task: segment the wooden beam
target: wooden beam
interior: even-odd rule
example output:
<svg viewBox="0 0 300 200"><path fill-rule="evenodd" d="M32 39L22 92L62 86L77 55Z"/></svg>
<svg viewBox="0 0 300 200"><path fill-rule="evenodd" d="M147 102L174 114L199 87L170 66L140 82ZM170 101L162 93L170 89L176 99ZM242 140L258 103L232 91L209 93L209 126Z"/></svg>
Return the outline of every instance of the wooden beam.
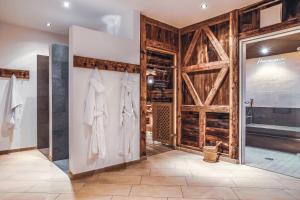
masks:
<svg viewBox="0 0 300 200"><path fill-rule="evenodd" d="M196 44L200 36L201 32L201 30L199 29L195 31L194 35L190 44L188 48L184 58L183 61L183 66L186 66L188 63L191 57L194 50Z"/></svg>
<svg viewBox="0 0 300 200"><path fill-rule="evenodd" d="M179 51L177 59L178 68L177 75L177 82L178 80L177 87L177 145L179 145L181 144L182 126L182 109L181 111L182 105L182 68L182 59L181 54L182 48L181 37L178 38L179 42ZM179 29L179 36L181 35L181 31Z"/></svg>
<svg viewBox="0 0 300 200"><path fill-rule="evenodd" d="M141 42L140 43L141 47L140 62L140 156L142 157L146 156L146 126L147 102L146 104L147 96L147 78L146 73L147 69L147 65L146 44L146 25L145 20L146 20L145 16L141 16L141 22L140 26L141 32L140 38Z"/></svg>
<svg viewBox="0 0 300 200"><path fill-rule="evenodd" d="M266 34L276 32L274 31L279 31L291 28L296 27L300 25L300 19L299 15L296 19L290 20L285 22L279 23L269 26L262 28L257 29L244 32L240 33L239 36L239 40Z"/></svg>
<svg viewBox="0 0 300 200"><path fill-rule="evenodd" d="M186 73L182 73L182 77L185 82L187 86L187 88L193 99L195 103L195 104L200 106L203 105L199 96L197 93L197 92L194 87L189 77Z"/></svg>
<svg viewBox="0 0 300 200"><path fill-rule="evenodd" d="M237 10L230 12L230 17L229 38L230 56L229 89L229 103L230 107L229 118L229 154L230 158L234 159L238 158L239 147L238 142L239 144L239 133L238 129L239 125L238 126L239 120L239 64L239 49L238 26L238 11Z"/></svg>
<svg viewBox="0 0 300 200"><path fill-rule="evenodd" d="M199 64L185 67L182 68L182 72L188 73L193 72L208 71L220 69L224 67L228 66L229 62L230 61L215 61L217 62L203 63Z"/></svg>
<svg viewBox="0 0 300 200"><path fill-rule="evenodd" d="M168 51L174 52L178 52L178 48L175 46L165 43L159 42L160 41L151 40L147 39L146 42L146 46L149 47L162 49Z"/></svg>
<svg viewBox="0 0 300 200"><path fill-rule="evenodd" d="M22 70L12 69L4 68L0 68L0 77L5 78L11 78L11 77L13 74L17 77L15 78L24 79L28 79L30 78L30 74L29 70Z"/></svg>
<svg viewBox="0 0 300 200"><path fill-rule="evenodd" d="M205 26L203 29L209 39L217 52L220 57L222 61L228 61L229 59L229 58L223 47L216 37L215 36L211 30L208 26Z"/></svg>
<svg viewBox="0 0 300 200"><path fill-rule="evenodd" d="M123 72L127 71L129 73L139 73L140 71L140 67L139 65L126 63L112 61L86 57L78 56L75 55L73 61L73 66L76 67L84 68L88 68L92 69L97 68L101 70L106 70Z"/></svg>
<svg viewBox="0 0 300 200"><path fill-rule="evenodd" d="M187 112L200 112L202 111L216 113L229 113L229 106L221 105L204 106L188 105L183 105L181 108L182 111Z"/></svg>
<svg viewBox="0 0 300 200"><path fill-rule="evenodd" d="M212 102L221 86L229 70L229 67L223 67L220 71L214 84L205 101L204 105L208 106L211 105Z"/></svg>

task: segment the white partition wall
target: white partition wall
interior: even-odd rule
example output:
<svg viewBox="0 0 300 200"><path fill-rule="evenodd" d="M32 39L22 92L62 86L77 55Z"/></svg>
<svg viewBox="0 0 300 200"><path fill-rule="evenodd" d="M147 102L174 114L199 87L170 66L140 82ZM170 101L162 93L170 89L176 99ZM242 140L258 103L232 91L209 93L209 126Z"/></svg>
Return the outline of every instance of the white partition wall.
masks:
<svg viewBox="0 0 300 200"><path fill-rule="evenodd" d="M83 121L84 107L89 85L89 79L94 69L88 69L73 67L73 56L75 55L101 59L135 64L139 64L140 47L139 30L139 23L135 23L131 23L133 38L119 37L104 32L100 32L80 27L74 26L70 28L70 52L69 85L69 141L70 145L69 154L69 169L72 174L77 174L123 163L125 162L123 157L119 155L119 146L123 141L120 140L120 106L121 80L124 74L123 72L106 71L100 70L100 74L105 88L105 100L108 106L109 122L105 130L106 143L107 147L107 154L105 159L89 159L88 154L90 139L90 131ZM134 148L133 146L134 155L132 160L138 160L140 152L140 127L139 118L133 121L135 127ZM139 110L140 89L139 74L130 74L130 76L136 83L134 90L134 100ZM133 20L139 22L139 13L133 13Z"/></svg>

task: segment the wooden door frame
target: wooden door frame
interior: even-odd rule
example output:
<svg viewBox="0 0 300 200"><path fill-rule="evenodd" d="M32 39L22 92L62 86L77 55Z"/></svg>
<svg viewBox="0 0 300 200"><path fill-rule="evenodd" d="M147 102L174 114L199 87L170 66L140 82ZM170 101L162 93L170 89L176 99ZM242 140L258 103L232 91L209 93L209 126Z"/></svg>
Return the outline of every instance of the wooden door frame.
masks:
<svg viewBox="0 0 300 200"><path fill-rule="evenodd" d="M141 61L141 66L145 65L142 62L146 62L147 56L147 51L153 51L170 55L174 56L173 57L174 68L173 73L173 123L173 127L174 133L173 142L172 146L175 148L176 147L177 135L177 87L177 57L177 52L168 50L160 49L160 48L144 46L145 52L143 52L144 59L142 56ZM146 152L146 146L145 135L142 134L147 134L142 132L142 130L146 128L142 127L146 125L146 111L142 108L146 106L144 105L143 107L142 103L147 103L147 80L146 76L147 66L143 66L145 67L141 67L141 78L141 91L140 98L144 100L144 102L141 101L141 112L140 110L141 116L141 120L140 118L141 124L140 130L141 138L140 136L141 144L144 143L144 145L140 145L141 158L142 157L148 156L142 152ZM146 94L142 95L142 90ZM146 88L142 89L142 86Z"/></svg>

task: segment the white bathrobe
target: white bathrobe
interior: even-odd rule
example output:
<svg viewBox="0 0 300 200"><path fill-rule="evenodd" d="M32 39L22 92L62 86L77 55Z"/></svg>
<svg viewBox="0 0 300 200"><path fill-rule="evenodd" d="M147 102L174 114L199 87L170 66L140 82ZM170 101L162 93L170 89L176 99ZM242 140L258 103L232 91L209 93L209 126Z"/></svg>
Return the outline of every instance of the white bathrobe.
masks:
<svg viewBox="0 0 300 200"><path fill-rule="evenodd" d="M89 158L94 158L96 155L100 158L104 159L106 155L105 129L108 122L108 115L107 108L104 97L105 93L105 88L101 80L100 75L97 69L95 69L90 80L88 95L87 94L84 116L84 121L87 125L91 127L91 136L89 154Z"/></svg>
<svg viewBox="0 0 300 200"><path fill-rule="evenodd" d="M133 93L134 86L136 85L136 82L135 82L129 78L128 73L126 72L122 79L121 92L120 113L120 122L121 130L120 134L121 134L120 140L121 142L119 151L120 155L124 156L124 158L127 162L133 158L133 148L134 136L136 125L137 114L137 110L134 102Z"/></svg>
<svg viewBox="0 0 300 200"><path fill-rule="evenodd" d="M15 75L12 75L12 76L9 82L8 93L6 105L6 112L5 126L6 130L12 129L16 128L17 124L21 117L21 113L23 102L19 93L19 89L17 84L17 80Z"/></svg>

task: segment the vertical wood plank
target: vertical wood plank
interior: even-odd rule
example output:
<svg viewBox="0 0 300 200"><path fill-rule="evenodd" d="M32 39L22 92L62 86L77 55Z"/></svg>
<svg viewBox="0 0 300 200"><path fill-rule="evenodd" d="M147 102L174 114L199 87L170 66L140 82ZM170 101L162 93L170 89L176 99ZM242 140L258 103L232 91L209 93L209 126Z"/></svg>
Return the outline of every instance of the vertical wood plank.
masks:
<svg viewBox="0 0 300 200"><path fill-rule="evenodd" d="M230 158L237 159L239 150L239 135L238 126L239 118L238 114L239 102L239 90L238 86L239 76L239 65L238 63L239 59L238 48L239 50L238 35L238 11L234 9L230 14L229 44L230 48L230 64L229 68L230 68L229 76L230 80L229 97L230 110L229 123L229 154Z"/></svg>
<svg viewBox="0 0 300 200"><path fill-rule="evenodd" d="M205 146L206 138L205 140L206 130L206 112L204 111L200 111L199 116L199 147L202 148Z"/></svg>
<svg viewBox="0 0 300 200"><path fill-rule="evenodd" d="M140 57L140 86L140 132L140 156L142 157L146 156L146 120L147 104L146 100L147 100L147 79L146 75L147 67L146 43L146 25L145 20L146 20L145 16L141 15L141 19L140 30L141 28L140 35L140 46L141 50Z"/></svg>
<svg viewBox="0 0 300 200"><path fill-rule="evenodd" d="M183 94L182 87L182 76L181 78L182 70L182 58L181 54L182 50L181 33L180 29L179 32L178 42L179 46L179 52L177 58L177 96L177 145L180 146L181 144L182 126L182 92Z"/></svg>

